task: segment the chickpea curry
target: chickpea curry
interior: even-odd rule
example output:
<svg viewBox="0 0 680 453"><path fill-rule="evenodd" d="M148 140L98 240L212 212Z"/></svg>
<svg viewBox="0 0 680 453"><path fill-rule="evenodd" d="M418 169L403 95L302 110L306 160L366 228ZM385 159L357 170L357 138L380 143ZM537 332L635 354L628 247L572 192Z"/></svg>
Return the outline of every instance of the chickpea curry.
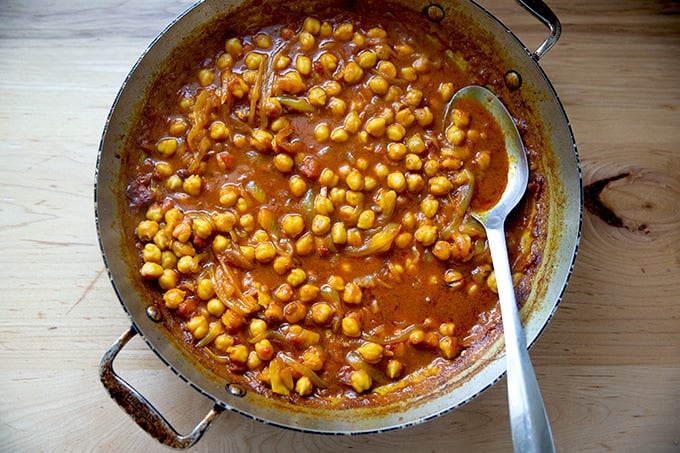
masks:
<svg viewBox="0 0 680 453"><path fill-rule="evenodd" d="M442 115L456 90L480 80L480 58L428 31L432 23L418 15L396 18L386 13L329 9L302 16L279 17L279 23L233 32L199 47L200 58L155 85L155 102L144 107L127 155L126 185L128 230L138 251L138 272L152 303L162 311L167 327L189 351L217 375L263 394L301 404L334 407L353 407L391 399L425 377L455 368L498 322L496 284L483 228L470 215L470 209L492 205L505 187L508 163L501 130L486 111L472 100L453 105L448 121ZM532 271L531 249L534 201L528 200L508 225L508 241L517 284Z"/></svg>

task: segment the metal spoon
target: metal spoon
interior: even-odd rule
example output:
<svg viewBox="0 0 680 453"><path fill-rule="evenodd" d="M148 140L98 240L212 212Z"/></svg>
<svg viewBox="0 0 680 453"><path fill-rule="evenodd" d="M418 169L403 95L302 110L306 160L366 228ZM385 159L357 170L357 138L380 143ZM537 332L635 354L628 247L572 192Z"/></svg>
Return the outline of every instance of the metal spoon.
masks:
<svg viewBox="0 0 680 453"><path fill-rule="evenodd" d="M505 136L505 144L509 164L507 184L501 197L494 206L484 211L472 212L472 216L482 224L486 231L497 283L505 339L509 412L514 449L515 453L546 452L554 452L555 448L551 430L538 384L529 355L519 316L508 257L504 228L505 219L522 197L527 187L529 171L525 150L515 123L504 105L491 91L479 86L468 86L458 91L451 100L445 112L445 117L448 121L450 108L462 98L469 98L483 105L499 125Z"/></svg>

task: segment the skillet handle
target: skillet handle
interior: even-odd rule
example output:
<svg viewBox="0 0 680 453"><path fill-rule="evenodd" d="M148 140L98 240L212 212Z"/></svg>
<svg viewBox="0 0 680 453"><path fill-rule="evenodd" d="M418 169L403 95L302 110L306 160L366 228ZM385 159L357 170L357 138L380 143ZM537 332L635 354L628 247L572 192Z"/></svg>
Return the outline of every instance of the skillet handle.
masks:
<svg viewBox="0 0 680 453"><path fill-rule="evenodd" d="M540 60L557 42L561 34L561 23L555 14L548 5L541 0L516 0L517 2L548 27L550 33L537 49L532 55L536 61Z"/></svg>
<svg viewBox="0 0 680 453"><path fill-rule="evenodd" d="M106 352L101 360L99 369L100 379L112 398L130 415L137 424L149 434L160 442L171 447L179 449L189 448L199 440L212 422L224 409L216 404L210 411L195 427L188 435L179 435L153 405L118 375L113 368L113 361L123 348L138 332L132 325Z"/></svg>

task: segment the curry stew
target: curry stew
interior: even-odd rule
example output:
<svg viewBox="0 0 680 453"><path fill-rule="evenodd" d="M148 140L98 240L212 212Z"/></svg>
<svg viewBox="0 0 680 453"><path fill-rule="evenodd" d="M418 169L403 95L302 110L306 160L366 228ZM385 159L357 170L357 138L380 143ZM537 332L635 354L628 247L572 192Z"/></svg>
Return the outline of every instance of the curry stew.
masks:
<svg viewBox="0 0 680 453"><path fill-rule="evenodd" d="M470 216L470 209L493 204L505 186L508 163L502 133L487 112L472 102L454 105L448 123L442 119L447 103L459 88L476 82L502 90L502 72L490 71L472 44L446 44L425 17L330 10L311 15L279 17L279 23L227 34L199 47L202 60L192 67L160 78L152 97L159 100L144 107L126 158L127 225L139 253L138 270L153 303L163 312L165 325L202 363L229 382L239 382L260 393L302 404L332 407L351 407L389 400L428 376L454 370L499 321L494 274L482 226ZM526 281L538 260L531 249L540 231L535 224L538 194L530 189L524 203L508 224L508 244L520 300L526 299Z"/></svg>

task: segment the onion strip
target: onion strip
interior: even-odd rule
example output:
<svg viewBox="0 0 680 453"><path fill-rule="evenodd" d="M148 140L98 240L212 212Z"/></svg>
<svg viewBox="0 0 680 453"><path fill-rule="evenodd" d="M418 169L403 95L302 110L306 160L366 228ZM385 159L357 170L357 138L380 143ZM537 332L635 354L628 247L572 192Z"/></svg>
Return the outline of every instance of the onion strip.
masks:
<svg viewBox="0 0 680 453"><path fill-rule="evenodd" d="M284 354L280 353L276 357L280 358L283 363L289 366L299 373L309 378L314 385L319 388L325 388L329 385L323 380L311 369L305 365L298 362L292 358Z"/></svg>

